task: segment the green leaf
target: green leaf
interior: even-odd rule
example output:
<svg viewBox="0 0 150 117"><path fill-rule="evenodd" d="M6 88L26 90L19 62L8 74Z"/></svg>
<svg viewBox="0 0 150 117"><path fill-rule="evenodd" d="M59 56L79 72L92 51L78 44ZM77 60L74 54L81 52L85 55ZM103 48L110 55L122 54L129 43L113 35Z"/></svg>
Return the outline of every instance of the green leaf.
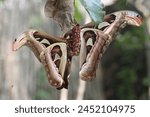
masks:
<svg viewBox="0 0 150 117"><path fill-rule="evenodd" d="M80 0L80 1L85 8L89 14L92 20L97 24L101 23L103 20L105 13L104 9L103 11L104 6L101 0Z"/></svg>
<svg viewBox="0 0 150 117"><path fill-rule="evenodd" d="M78 23L79 22L83 19L83 15L80 10L81 5L79 1L77 0L75 0L75 19Z"/></svg>

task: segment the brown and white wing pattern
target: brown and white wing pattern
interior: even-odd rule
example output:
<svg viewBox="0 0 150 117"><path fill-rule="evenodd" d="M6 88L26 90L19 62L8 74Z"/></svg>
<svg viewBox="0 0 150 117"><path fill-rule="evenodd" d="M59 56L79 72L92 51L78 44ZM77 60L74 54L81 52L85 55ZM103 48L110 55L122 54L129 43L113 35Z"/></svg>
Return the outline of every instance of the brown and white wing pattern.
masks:
<svg viewBox="0 0 150 117"><path fill-rule="evenodd" d="M82 80L88 81L93 79L96 75L96 69L99 62L99 61L103 55L107 48L119 31L121 29L128 24L129 25L140 26L142 23L142 19L138 13L131 11L121 11L109 14L104 17L104 22L100 24L96 28L94 24L89 27L88 25L82 27L81 29L79 25L74 25L74 27L69 31L62 38L49 35L43 32L38 31L34 30L30 30L25 32L18 38L13 42L12 50L15 51L22 47L23 46L28 46L40 62L41 62L45 69L50 85L58 89L66 88L67 90L68 86L68 80L70 73L72 56L78 56L76 55L80 54L80 71L79 75ZM55 17L55 12L58 12L59 9L54 10L54 8L60 5L60 1L65 3L69 0L48 0L46 5L45 7L47 11L45 12L49 13L50 11L49 17ZM66 18L70 17L67 23L71 23L72 18L72 14L71 14L66 10L67 15L65 14ZM71 4L72 4L73 0L70 0ZM62 26L66 25L68 24L61 24ZM50 7L48 6L52 6L52 8Z"/></svg>
<svg viewBox="0 0 150 117"><path fill-rule="evenodd" d="M37 58L43 65L47 74L48 80L50 84L54 87L58 88L63 88L63 87L67 88L66 84L68 85L66 78L64 82L64 76L68 76L66 75L64 75L66 71L67 65L66 67L68 61L67 60L67 46L65 40L62 39L57 37L50 36L45 33L33 30L29 30L29 31L24 32L20 37L13 42L13 47L11 48L15 51L22 47L24 45L29 47Z"/></svg>
<svg viewBox="0 0 150 117"><path fill-rule="evenodd" d="M109 45L120 30L121 29L128 24L129 25L140 26L142 23L142 19L138 13L131 11L119 11L105 16L104 20L106 20L98 26L98 29L90 28L83 28L80 35L81 39L80 59L80 72L79 74L81 79L87 81L92 80L96 75L96 68L98 64L99 61Z"/></svg>
<svg viewBox="0 0 150 117"><path fill-rule="evenodd" d="M108 37L106 34L105 36L103 32L98 30L99 29L86 28L81 31L81 41L80 58L80 78L87 81L88 80L90 80L96 76L96 71L97 65L99 61L99 59L102 55L104 47L106 44L106 40L107 42Z"/></svg>
<svg viewBox="0 0 150 117"><path fill-rule="evenodd" d="M43 51L41 52L40 57L41 61L44 66L45 70L47 74L48 80L51 85L57 88L61 87L62 86L64 82L63 81L64 74L66 66L67 58L67 47L65 43L55 43L49 46Z"/></svg>

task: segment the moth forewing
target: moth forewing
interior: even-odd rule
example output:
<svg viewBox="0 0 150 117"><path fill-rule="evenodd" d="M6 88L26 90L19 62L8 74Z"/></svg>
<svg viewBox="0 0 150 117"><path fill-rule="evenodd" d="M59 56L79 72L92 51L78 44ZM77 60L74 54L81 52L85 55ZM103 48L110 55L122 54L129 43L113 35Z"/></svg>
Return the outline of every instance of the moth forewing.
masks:
<svg viewBox="0 0 150 117"><path fill-rule="evenodd" d="M47 73L47 76L50 84L55 87L58 88L62 86L64 82L64 79L63 79L66 66L67 60L67 47L65 43L55 43L53 44L48 47L42 52L40 56L41 58L41 60L44 66ZM57 46L61 47L60 48L59 52L60 50L62 54L60 58L60 63L58 67L56 66L55 61L54 63L55 57L53 61L52 56L52 52L54 47L56 47ZM56 53L55 53L53 54L58 54Z"/></svg>

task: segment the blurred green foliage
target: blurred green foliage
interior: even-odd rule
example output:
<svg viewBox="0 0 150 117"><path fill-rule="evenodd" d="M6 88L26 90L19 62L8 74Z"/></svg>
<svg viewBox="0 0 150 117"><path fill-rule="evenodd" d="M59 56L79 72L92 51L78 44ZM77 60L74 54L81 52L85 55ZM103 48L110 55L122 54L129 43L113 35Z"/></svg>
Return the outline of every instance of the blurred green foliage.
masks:
<svg viewBox="0 0 150 117"><path fill-rule="evenodd" d="M147 47L146 49L145 44L148 40L149 42L149 37L148 33L146 29L146 25L144 24L140 27L134 27L128 26L117 36L115 41L111 44L104 56L102 60L102 65L105 73L106 72L103 77L105 78L103 86L104 86L104 90L106 97L106 99L148 99L148 86L150 86L150 79L148 76L147 70L146 55ZM133 5L128 4L126 0L122 0L117 2L117 3L110 7L106 8L107 12L114 11L116 11L124 9L130 9L136 11L136 9ZM106 75L108 73L111 75Z"/></svg>
<svg viewBox="0 0 150 117"><path fill-rule="evenodd" d="M0 0L0 4L2 4L4 1L5 0Z"/></svg>
<svg viewBox="0 0 150 117"><path fill-rule="evenodd" d="M110 71L111 76L107 77L106 79L107 79L104 83L104 88L106 92L107 92L111 91L112 93L106 98L109 99L147 99L148 90L148 86L150 82L149 78L147 78L147 68L145 50L146 52L145 42L149 39L148 35L146 31L146 26L144 25L140 27L132 27L128 26L116 39L112 44L106 53L106 54L103 59L102 64L105 71Z"/></svg>

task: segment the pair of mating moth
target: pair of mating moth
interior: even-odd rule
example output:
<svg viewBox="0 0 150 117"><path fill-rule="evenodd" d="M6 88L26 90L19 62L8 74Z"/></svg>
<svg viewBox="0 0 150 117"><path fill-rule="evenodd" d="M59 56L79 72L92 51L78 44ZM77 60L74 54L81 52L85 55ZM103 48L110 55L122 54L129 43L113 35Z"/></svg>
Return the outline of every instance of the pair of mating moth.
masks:
<svg viewBox="0 0 150 117"><path fill-rule="evenodd" d="M119 30L123 28L128 24L128 25L139 26L142 24L142 19L139 14L133 11L121 11L109 14L104 17L104 22L103 22L98 25L97 25L90 23L83 26L79 26L78 24L75 24L73 28L69 31L65 33L63 37L58 37L49 35L43 32L42 32L35 30L29 30L25 32L13 42L13 46L12 48L14 52L23 46L27 46L32 50L34 54L37 58L43 65L47 74L48 82L49 80L50 85L57 88L57 89L68 88L68 84L71 66L72 57L75 56L79 55L80 62L80 66L79 77L83 80L88 81L93 79L96 75L96 71L97 65L103 54L106 50L108 46L112 41L119 31Z"/></svg>

